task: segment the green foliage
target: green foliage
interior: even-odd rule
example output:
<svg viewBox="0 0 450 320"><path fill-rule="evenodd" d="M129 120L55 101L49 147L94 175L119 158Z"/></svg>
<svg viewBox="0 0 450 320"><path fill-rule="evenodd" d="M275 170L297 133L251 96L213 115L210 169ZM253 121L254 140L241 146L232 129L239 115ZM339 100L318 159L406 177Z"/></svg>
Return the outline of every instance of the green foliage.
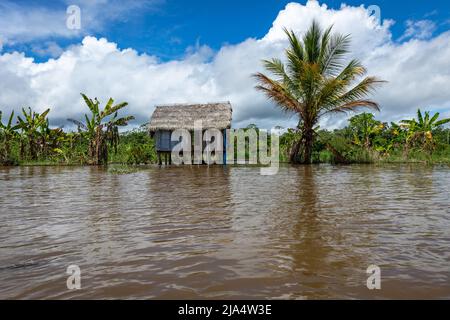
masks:
<svg viewBox="0 0 450 320"><path fill-rule="evenodd" d="M18 159L14 157L11 153L11 144L13 140L17 135L17 131L18 127L13 125L14 111L12 111L8 120L4 125L2 119L2 113L0 110L0 164L9 165L15 165L18 163Z"/></svg>
<svg viewBox="0 0 450 320"><path fill-rule="evenodd" d="M297 129L298 130L290 128L289 128L286 133L281 136L280 139L280 161L287 162L291 161L291 156L294 152L295 154L294 148L296 148L298 141L301 141L301 131Z"/></svg>
<svg viewBox="0 0 450 320"><path fill-rule="evenodd" d="M120 142L118 146L117 152L110 157L111 162L118 163L126 163L131 165L155 163L157 162L156 149L155 150L154 140L148 135L145 125L138 129L123 133L120 138Z"/></svg>
<svg viewBox="0 0 450 320"><path fill-rule="evenodd" d="M315 130L317 138L313 146L313 162L328 163L362 163L385 162L410 162L433 163L450 163L450 128L443 128L443 124L449 123L448 119L438 120L438 115L430 116L427 111L423 116L419 110L420 116L416 119L401 122L401 124L391 123L383 123L375 119L372 114L365 113L352 117L346 127L335 131ZM298 140L298 130L290 129L280 137L281 161L289 159L289 151L294 141ZM412 137L416 137L415 143L411 144ZM432 147L430 150L430 142L432 142ZM410 124L406 127L405 123Z"/></svg>
<svg viewBox="0 0 450 320"><path fill-rule="evenodd" d="M429 112L425 112L423 116L420 108L417 112L417 119L405 120L401 121L402 125L408 129L407 139L406 140L407 148L413 148L418 146L422 149L427 150L431 154L435 150L436 146L435 140L433 136L433 131L435 131L445 124L450 123L450 118L438 120L440 114L436 113L431 117Z"/></svg>
<svg viewBox="0 0 450 320"><path fill-rule="evenodd" d="M42 113L35 112L30 108L22 110L22 114L14 119L14 112L8 117L5 124L2 120L2 114L0 110L0 165L35 164L60 164L69 165L106 164L108 160L112 162L135 164L150 163L156 162L156 154L153 141L143 125L140 129L129 132L120 133L117 127L127 125L128 121L134 118L130 116L119 118L117 114L120 109L124 108L127 104L123 103L115 105L111 98L102 111L96 98L92 101L83 95L84 100L88 102L88 106L92 114L85 116L86 123L72 119L68 120L77 126L77 132L65 132L60 128L50 128L48 119L49 109Z"/></svg>
<svg viewBox="0 0 450 320"><path fill-rule="evenodd" d="M135 167L134 167L126 165L113 165L108 168L108 173L118 175L122 175L135 173L139 170Z"/></svg>
<svg viewBox="0 0 450 320"><path fill-rule="evenodd" d="M363 113L352 117L349 121L349 129L353 135L353 142L355 145L362 146L367 149L371 147L374 141L374 138L381 133L384 129L384 124L374 119L374 115L370 113Z"/></svg>
<svg viewBox="0 0 450 320"><path fill-rule="evenodd" d="M85 123L72 119L67 120L77 125L79 133L85 137L89 141L88 150L89 162L94 165L103 164L107 164L108 160L108 145L116 154L119 141L119 132L118 127L127 125L129 121L134 119L134 116L129 116L118 118L118 111L126 107L129 104L125 102L114 105L114 101L111 97L106 104L103 110L99 107L100 102L96 98L93 100L89 98L86 95L80 94L91 112L90 118L86 113L85 116Z"/></svg>
<svg viewBox="0 0 450 320"><path fill-rule="evenodd" d="M388 124L376 120L372 114L362 114L352 117L347 127L337 130L331 131L314 128L315 139L312 148L312 161L316 163L350 163L395 162L450 163L450 128L444 128L444 124L450 123L449 119L439 120L439 113L432 116L427 111L423 114L419 110L417 119L405 120L398 124L394 123ZM4 121L2 112L0 110L0 165L15 165L20 164L33 165L79 165L92 164L91 139L97 137L98 123L115 126L124 125L132 117L117 118L117 108L123 108L125 104L120 104L114 107L111 99L103 111L98 108L98 103L95 99L89 108L95 112L91 117L87 116L86 124L74 120L70 122L77 124L77 132L65 132L60 128L50 128L47 116L49 111L40 114L30 109L22 109L22 115L15 119L13 111ZM147 132L145 124L139 128L121 133L117 130L109 131L115 133L113 138L107 136L108 129L103 126L106 141L111 141L105 146L113 152L108 152L108 162L130 166L142 164L157 163L157 159L154 142ZM302 137L302 131L298 129L288 129L280 138L280 161L289 162L291 150ZM108 113L114 117L103 121ZM410 142L413 136L417 137L414 144ZM254 124L243 130L254 128L258 129ZM433 148L429 148L430 140Z"/></svg>

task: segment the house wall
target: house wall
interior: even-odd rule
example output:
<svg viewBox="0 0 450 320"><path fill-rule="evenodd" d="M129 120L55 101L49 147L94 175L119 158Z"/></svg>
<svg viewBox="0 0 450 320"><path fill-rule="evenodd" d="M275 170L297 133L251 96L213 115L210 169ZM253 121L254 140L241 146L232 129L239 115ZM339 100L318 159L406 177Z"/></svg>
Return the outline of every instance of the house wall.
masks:
<svg viewBox="0 0 450 320"><path fill-rule="evenodd" d="M159 130L155 132L154 138L156 150L158 152L172 152L173 148L180 142L175 141L171 141L171 137L172 131L166 130ZM226 164L226 149L227 143L226 130L222 130L223 136L223 148L224 148L222 157L223 157L223 164ZM192 159L194 159L194 134L195 133L191 132L192 142L192 146L191 150L192 154ZM206 142L202 140L202 152L204 151L206 146ZM202 136L203 138L203 133Z"/></svg>
<svg viewBox="0 0 450 320"><path fill-rule="evenodd" d="M171 152L173 147L178 143L176 142L171 142L171 131L165 130L158 130L155 134L154 140L155 138L156 151L165 152Z"/></svg>

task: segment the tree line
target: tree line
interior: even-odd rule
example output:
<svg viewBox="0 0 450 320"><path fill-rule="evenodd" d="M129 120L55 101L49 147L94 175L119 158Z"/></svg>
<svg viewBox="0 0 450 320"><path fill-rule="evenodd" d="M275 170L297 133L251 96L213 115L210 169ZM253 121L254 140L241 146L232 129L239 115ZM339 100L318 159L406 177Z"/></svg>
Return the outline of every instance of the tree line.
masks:
<svg viewBox="0 0 450 320"><path fill-rule="evenodd" d="M450 119L439 119L440 114L436 113L432 115L429 111L423 112L419 108L416 118L404 120L397 123L393 122L388 123L377 120L372 112L355 115L349 119L348 125L343 128L334 130L323 130L317 127L315 131L315 139L313 145L311 162L344 163L399 162L413 162L417 161L450 163L450 128L444 128L445 124L450 123ZM301 133L300 129L289 129L279 138L285 161L290 159L296 144L300 139Z"/></svg>

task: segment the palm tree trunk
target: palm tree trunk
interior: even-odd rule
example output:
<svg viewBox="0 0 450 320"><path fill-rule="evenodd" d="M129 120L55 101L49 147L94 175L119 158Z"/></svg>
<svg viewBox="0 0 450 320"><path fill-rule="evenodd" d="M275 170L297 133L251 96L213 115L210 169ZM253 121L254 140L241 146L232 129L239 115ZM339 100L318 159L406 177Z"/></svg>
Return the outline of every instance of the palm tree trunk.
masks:
<svg viewBox="0 0 450 320"><path fill-rule="evenodd" d="M314 138L314 131L313 129L308 127L304 127L302 135L302 139L304 144L304 152L302 162L305 164L311 164L312 162L312 153Z"/></svg>

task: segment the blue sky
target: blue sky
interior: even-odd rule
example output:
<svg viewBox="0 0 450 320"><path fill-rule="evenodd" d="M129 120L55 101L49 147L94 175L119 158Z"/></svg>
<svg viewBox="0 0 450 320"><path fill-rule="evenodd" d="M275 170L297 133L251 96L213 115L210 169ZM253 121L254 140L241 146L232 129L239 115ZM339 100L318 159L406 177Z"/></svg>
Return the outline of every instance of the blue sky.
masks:
<svg viewBox="0 0 450 320"><path fill-rule="evenodd" d="M188 48L200 44L205 44L215 50L226 44L234 44L239 43L250 37L257 38L264 36L279 12L291 1L282 0L152 0L146 6L142 6L115 15L111 18L105 17L107 25L89 30L77 37L70 38L54 36L47 38L64 48L71 44L79 42L85 34L89 34L98 37L105 37L109 40L118 43L119 47L126 48L130 47L142 52L157 56L163 60L177 59L183 56ZM426 1L422 0L408 1L397 1L379 0L370 2L354 0L346 0L345 4L356 6L378 5L381 10L381 19L393 19L397 22L391 29L394 39L400 39L407 28L406 24L408 20L430 20L435 23L436 27L432 34L436 35L450 27L450 1L442 0ZM84 13L84 1L56 1L20 0L15 2L24 11L40 8L57 11L64 12L68 4L78 4ZM17 50L23 51L41 61L47 60L51 55L43 53L39 54L33 51L31 43L18 43L4 48L5 52ZM329 8L339 9L343 2L339 0L321 1L327 4ZM111 10L106 3L95 9L101 11L95 15L101 20L103 10L106 14ZM127 0L123 0L122 6L127 6Z"/></svg>
<svg viewBox="0 0 450 320"><path fill-rule="evenodd" d="M161 11L146 17L137 18L130 30L133 35L129 37L120 36L124 29L120 26L110 35L112 40L145 51L153 52L165 57L173 57L183 53L186 46L195 44L197 40L210 46L215 49L219 48L225 43L238 43L250 37L260 38L265 35L279 11L288 3L293 1L278 0L167 0L165 4L161 5ZM398 22L392 29L394 37L398 38L404 33L406 20L414 20L429 19L435 21L438 26L437 33L447 29L450 17L450 1L441 0L425 1L401 1L376 1L370 2L350 0L344 3L351 5L378 5L382 11L382 19L394 19ZM329 7L338 9L343 1L332 0L324 1ZM180 40L175 44L174 39ZM150 32L141 32L146 29Z"/></svg>
<svg viewBox="0 0 450 320"><path fill-rule="evenodd" d="M148 121L155 105L173 103L197 103L229 100L233 106L233 125L240 128L251 123L267 128L279 125L286 127L297 125L296 116L283 114L275 105L254 89L254 80L250 75L262 70L261 60L274 57L282 58L287 44L283 26L302 34L314 18L324 27L333 24L336 32L352 35L352 56L361 60L370 74L389 81L370 97L381 104L382 111L375 116L382 121L396 121L414 116L418 108L425 110L438 110L450 116L450 7L450 1L438 0L389 1L385 0L366 2L354 0L345 0L345 6L338 0L305 0L297 1L275 0L72 0L42 1L38 0L0 0L0 106L4 113L30 106L39 111L51 107L50 120L53 125L67 125L67 118L81 119L87 110L80 96L80 91L105 101L110 97L129 102L128 111L136 117L135 126ZM78 5L81 10L81 30L71 30L66 27L68 5ZM331 128L345 125L347 116L326 118L320 126ZM370 5L378 5L381 11L381 20L376 21L367 9Z"/></svg>

